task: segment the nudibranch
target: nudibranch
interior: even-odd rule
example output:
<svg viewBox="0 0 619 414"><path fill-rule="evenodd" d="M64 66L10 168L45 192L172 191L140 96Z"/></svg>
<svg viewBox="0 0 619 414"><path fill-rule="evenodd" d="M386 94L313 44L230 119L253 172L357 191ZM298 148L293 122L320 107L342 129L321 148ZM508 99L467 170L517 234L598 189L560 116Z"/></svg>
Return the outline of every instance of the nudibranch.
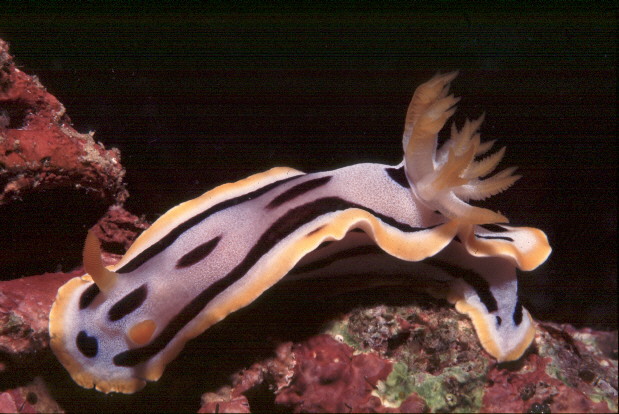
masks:
<svg viewBox="0 0 619 414"><path fill-rule="evenodd" d="M531 270L543 263L551 252L546 235L539 229L508 226L505 215L470 204L469 200L481 200L505 190L518 179L512 167L491 175L503 156L504 148L486 157L494 142L481 142L478 130L483 118L465 122L460 131L453 125L450 139L438 148L437 135L454 112L458 99L447 92L456 72L437 75L416 89L407 112L403 137L404 161L394 166L366 162L330 171L307 174L290 168L275 168L217 188L171 209L144 232L116 265L106 269L101 262L99 240L90 232L83 251L86 275L72 279L59 289L50 317L51 348L79 386L107 392L133 393L161 376L166 365L179 354L185 343L239 308L246 306L289 273L293 277L347 274L356 266L361 266L360 273L374 269L387 276L395 272L428 277L447 286L445 296L462 313L470 316L483 348L498 361L517 360L532 342L535 330L531 316L518 300L516 269Z"/></svg>

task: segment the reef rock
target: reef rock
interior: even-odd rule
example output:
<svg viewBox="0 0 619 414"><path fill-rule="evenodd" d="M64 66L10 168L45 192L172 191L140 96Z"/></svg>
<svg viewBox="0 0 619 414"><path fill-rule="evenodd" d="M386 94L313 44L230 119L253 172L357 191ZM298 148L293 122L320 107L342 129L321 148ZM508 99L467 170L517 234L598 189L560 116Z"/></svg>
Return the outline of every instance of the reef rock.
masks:
<svg viewBox="0 0 619 414"><path fill-rule="evenodd" d="M0 39L0 230L2 234L2 254L0 258L1 279L8 279L24 275L58 270L49 266L74 267L80 263L79 246L86 232L111 205L123 203L128 196L123 180L124 170L120 163L120 152L115 149L107 150L100 144L95 142L93 133L81 134L74 129L64 107L34 76L30 76L17 68L5 42Z"/></svg>
<svg viewBox="0 0 619 414"><path fill-rule="evenodd" d="M606 332L549 323L538 323L538 332L534 344L519 361L499 364L483 351L475 336L470 321L452 309L427 302L406 306L374 306L357 308L331 322L325 332L288 347L289 353L278 351L278 357L270 358L236 374L231 384L204 396L201 412L225 412L221 409L238 410L238 401L242 400L243 412L251 412L253 402L261 402L258 409L264 409L263 400L273 401L268 410L305 412L617 412L617 332ZM273 375L273 360L280 361L278 375ZM272 395L271 399L256 396L256 391ZM249 377L254 379L251 384L237 379ZM284 383L272 381L274 377L287 379ZM249 372L267 373L256 377Z"/></svg>

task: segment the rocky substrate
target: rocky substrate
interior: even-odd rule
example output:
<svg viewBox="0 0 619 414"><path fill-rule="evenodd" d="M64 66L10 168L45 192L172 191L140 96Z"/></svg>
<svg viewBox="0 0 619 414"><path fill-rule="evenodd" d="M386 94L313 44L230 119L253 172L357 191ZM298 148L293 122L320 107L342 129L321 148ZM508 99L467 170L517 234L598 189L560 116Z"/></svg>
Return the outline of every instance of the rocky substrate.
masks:
<svg viewBox="0 0 619 414"><path fill-rule="evenodd" d="M0 40L0 229L1 233L0 280L76 267L80 262L79 248L87 231L112 205L122 205L128 196L123 179L125 172L120 162L120 152L116 149L108 149L94 140L94 133L79 134L73 127L64 107L36 78L18 69L4 41Z"/></svg>
<svg viewBox="0 0 619 414"><path fill-rule="evenodd" d="M103 394L78 387L49 350L48 314L58 288L71 277L80 276L81 248L87 229L92 228L103 243L105 264L113 264L148 224L123 208L127 195L119 151L95 142L93 133L80 134L73 128L62 104L35 79L16 68L5 41L0 44L0 412L164 411L239 412L617 412L617 333L539 322L534 344L518 362L499 364L482 350L470 321L446 303L416 293L408 278L384 288L353 281L284 282L269 290L255 303L233 314L190 343L159 380L134 395Z"/></svg>

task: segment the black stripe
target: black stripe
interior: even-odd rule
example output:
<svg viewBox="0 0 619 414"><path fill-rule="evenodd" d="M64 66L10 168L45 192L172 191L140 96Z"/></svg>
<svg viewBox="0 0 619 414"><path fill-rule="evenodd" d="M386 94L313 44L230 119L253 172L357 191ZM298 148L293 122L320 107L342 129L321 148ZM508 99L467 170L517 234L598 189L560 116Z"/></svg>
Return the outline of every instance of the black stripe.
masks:
<svg viewBox="0 0 619 414"><path fill-rule="evenodd" d="M409 183L403 166L399 168L386 168L385 170L391 179L401 186L408 189L411 187Z"/></svg>
<svg viewBox="0 0 619 414"><path fill-rule="evenodd" d="M284 238L292 233L301 226L314 220L321 215L351 208L358 208L369 212L383 221L403 231L411 232L425 230L429 228L420 228L401 223L390 217L382 215L360 205L346 201L338 197L326 197L297 207L290 210L276 221L271 227L264 232L242 261L229 273L200 293L176 315L162 331L154 341L144 347L132 349L118 354L112 359L116 366L134 366L150 358L165 348L168 344L180 330L199 314L202 309L215 297L241 278L266 254Z"/></svg>
<svg viewBox="0 0 619 414"><path fill-rule="evenodd" d="M477 294L489 313L498 310L497 302L490 289L489 283L480 275L475 271L458 267L437 259L429 258L424 260L424 263L427 263L439 268L455 278L461 278L474 289Z"/></svg>
<svg viewBox="0 0 619 414"><path fill-rule="evenodd" d="M142 305L147 296L148 291L146 283L128 294L113 305L108 312L108 319L113 322L121 319L125 316L129 314Z"/></svg>
<svg viewBox="0 0 619 414"><path fill-rule="evenodd" d="M221 235L220 235L200 245L184 255L177 261L176 266L177 269L191 266L207 257L215 248L221 239Z"/></svg>
<svg viewBox="0 0 619 414"><path fill-rule="evenodd" d="M319 250L327 247L336 241L330 240L328 241L324 241L315 249L318 250Z"/></svg>
<svg viewBox="0 0 619 414"><path fill-rule="evenodd" d="M490 290L489 282L477 273L471 270L465 269L460 269L458 275L475 290L479 297L489 313L497 311L498 307L496 299Z"/></svg>
<svg viewBox="0 0 619 414"><path fill-rule="evenodd" d="M447 273L454 278L463 278L468 284L472 286L490 313L499 309L496 300L490 291L488 282L476 272L458 267L438 259L427 258L421 262L437 268ZM338 260L364 255L386 253L376 245L365 245L338 252L330 256L302 266L293 268L289 274L298 274L318 270L325 267ZM522 311L520 305L520 310L516 309L514 316L514 322L517 318L522 319ZM497 317L498 325L501 325L500 317ZM517 325L521 322L516 322Z"/></svg>
<svg viewBox="0 0 619 414"><path fill-rule="evenodd" d="M482 225L478 225L481 227L492 232L498 233L510 231L499 225L495 224L480 224Z"/></svg>
<svg viewBox="0 0 619 414"><path fill-rule="evenodd" d="M498 310L498 308L496 300L490 291L488 282L476 272L458 267L441 260L429 258L421 262L437 268L447 273L454 278L462 278L473 287L483 303L490 312ZM295 267L289 274L298 274L318 270L325 267L338 260L364 255L386 253L376 245L364 245L338 252L328 257L316 261L300 267ZM498 325L501 325L501 319L497 317Z"/></svg>
<svg viewBox="0 0 619 414"><path fill-rule="evenodd" d="M503 236L488 236L476 234L474 235L478 238L485 239L496 239L505 240L511 242L513 242L513 239L509 237Z"/></svg>
<svg viewBox="0 0 619 414"><path fill-rule="evenodd" d="M294 186L273 199L266 207L266 209L272 209L277 207L306 193L314 189L326 184L332 179L331 175L322 177L306 181L295 186Z"/></svg>
<svg viewBox="0 0 619 414"><path fill-rule="evenodd" d="M84 290L80 297L79 304L79 309L81 310L87 308L94 300L100 291L99 287L94 283L90 286Z"/></svg>
<svg viewBox="0 0 619 414"><path fill-rule="evenodd" d="M302 177L304 175L300 175L277 181L254 191L235 198L224 201L215 205L191 218L179 225L155 243L147 248L120 268L116 270L116 273L128 273L133 271L150 259L158 254L168 247L182 234L208 217L215 213L258 197L278 186L295 179Z"/></svg>

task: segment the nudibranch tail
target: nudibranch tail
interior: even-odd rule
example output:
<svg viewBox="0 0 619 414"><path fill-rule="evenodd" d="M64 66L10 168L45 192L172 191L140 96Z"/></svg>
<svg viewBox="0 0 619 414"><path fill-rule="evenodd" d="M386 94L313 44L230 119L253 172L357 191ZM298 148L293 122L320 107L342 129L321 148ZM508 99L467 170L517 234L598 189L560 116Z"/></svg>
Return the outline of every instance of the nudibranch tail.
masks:
<svg viewBox="0 0 619 414"><path fill-rule="evenodd" d="M89 231L84 245L83 254L83 259L85 271L90 275L97 286L103 293L110 291L113 287L117 280L117 275L116 273L105 268L101 258L101 253L100 242L96 235L91 231Z"/></svg>
<svg viewBox="0 0 619 414"><path fill-rule="evenodd" d="M482 225L480 226L460 226L458 237L471 256L482 257L500 257L506 259L523 271L529 271L533 270L546 261L552 251L545 233L538 229L527 227L515 227L504 225Z"/></svg>
<svg viewBox="0 0 619 414"><path fill-rule="evenodd" d="M493 142L481 143L478 130L484 119L484 115L473 121L467 120L460 131L452 124L450 139L437 149L438 133L455 110L454 106L459 100L452 95L448 95L450 82L457 76L457 71L436 76L429 81L417 88L408 109L403 140L406 176L412 184L417 196L429 206L451 219L455 219L467 224L507 223L508 219L501 214L487 209L470 205L468 200L481 200L501 192L510 187L520 176L512 174L515 169L507 169L490 177L482 179L494 170L504 155L505 148L476 162L475 157L483 155L492 148Z"/></svg>

